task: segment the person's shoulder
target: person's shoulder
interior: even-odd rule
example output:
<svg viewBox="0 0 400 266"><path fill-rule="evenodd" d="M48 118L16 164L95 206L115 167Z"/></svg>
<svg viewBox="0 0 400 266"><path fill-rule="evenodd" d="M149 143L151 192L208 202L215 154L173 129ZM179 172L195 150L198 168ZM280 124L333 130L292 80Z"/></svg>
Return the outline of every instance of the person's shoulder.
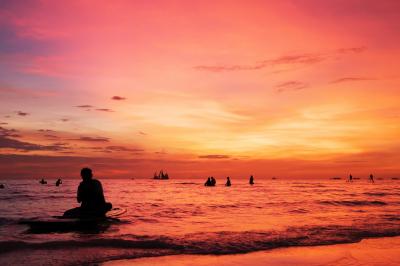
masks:
<svg viewBox="0 0 400 266"><path fill-rule="evenodd" d="M92 179L92 182L97 185L101 185L101 182L100 181L96 179Z"/></svg>

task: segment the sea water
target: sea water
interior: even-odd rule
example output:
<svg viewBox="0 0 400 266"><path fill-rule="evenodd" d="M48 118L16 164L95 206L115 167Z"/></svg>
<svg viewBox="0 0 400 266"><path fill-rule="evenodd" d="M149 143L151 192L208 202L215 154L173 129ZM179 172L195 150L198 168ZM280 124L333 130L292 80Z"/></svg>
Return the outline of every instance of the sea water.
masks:
<svg viewBox="0 0 400 266"><path fill-rule="evenodd" d="M36 233L29 231L27 226L19 223L24 219L56 216L73 207L79 206L76 200L76 191L80 180L76 179L64 180L62 185L55 187L55 180L49 180L48 184L42 185L36 180L0 180L6 187L0 190L0 265L24 264L29 265L78 265L84 263L96 263L114 259L143 257L176 254L232 254L263 250L296 246L324 245L357 242L364 238L392 236L400 235L400 181L388 179L370 182L366 179L349 182L342 180L275 180L258 178L251 187L246 179L232 179L232 187L225 187L223 179L217 179L217 187L205 187L203 180L195 179L163 180L141 179L126 179L114 180L101 178L106 199L116 207L126 210L119 218L119 222L113 222L98 230L77 231L73 232Z"/></svg>

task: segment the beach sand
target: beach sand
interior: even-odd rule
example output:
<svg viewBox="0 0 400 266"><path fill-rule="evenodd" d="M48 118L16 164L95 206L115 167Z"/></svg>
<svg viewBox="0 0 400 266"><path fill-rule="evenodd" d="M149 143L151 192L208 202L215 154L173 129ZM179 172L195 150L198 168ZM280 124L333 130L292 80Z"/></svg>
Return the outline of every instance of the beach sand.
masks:
<svg viewBox="0 0 400 266"><path fill-rule="evenodd" d="M117 260L104 263L103 266L130 265L140 266L143 265L163 265L184 266L189 265L206 266L210 265L227 266L250 265L277 265L284 266L288 265L321 266L351 266L366 265L379 266L394 266L400 265L400 237L392 237L390 238L380 238L363 240L358 243L308 247L301 247L285 248L244 254L228 255L176 255L159 257L124 260Z"/></svg>

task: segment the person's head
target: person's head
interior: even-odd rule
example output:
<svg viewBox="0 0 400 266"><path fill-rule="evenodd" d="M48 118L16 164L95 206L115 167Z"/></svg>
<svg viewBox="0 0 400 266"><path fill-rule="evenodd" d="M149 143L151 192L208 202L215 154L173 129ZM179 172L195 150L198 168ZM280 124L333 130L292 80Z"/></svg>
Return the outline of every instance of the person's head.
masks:
<svg viewBox="0 0 400 266"><path fill-rule="evenodd" d="M93 179L91 178L93 177L92 170L89 168L82 168L81 171L81 176L84 181L87 180Z"/></svg>

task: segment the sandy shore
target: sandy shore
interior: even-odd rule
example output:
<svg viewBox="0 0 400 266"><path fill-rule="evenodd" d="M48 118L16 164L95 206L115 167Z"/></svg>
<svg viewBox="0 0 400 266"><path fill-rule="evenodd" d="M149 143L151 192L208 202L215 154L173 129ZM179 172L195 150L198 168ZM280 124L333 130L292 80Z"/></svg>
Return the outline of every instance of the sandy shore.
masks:
<svg viewBox="0 0 400 266"><path fill-rule="evenodd" d="M216 265L221 266L256 265L277 265L284 266L288 265L313 266L340 266L344 265L349 266L367 265L378 266L378 265L391 266L400 265L400 237L393 237L391 238L380 238L363 240L359 243L309 247L299 247L279 249L245 254L216 256L214 255L177 255L160 257L125 260L117 260L108 262L103 264L104 266L129 265L133 265L137 266L144 265L166 265L183 266L194 265L203 266Z"/></svg>

